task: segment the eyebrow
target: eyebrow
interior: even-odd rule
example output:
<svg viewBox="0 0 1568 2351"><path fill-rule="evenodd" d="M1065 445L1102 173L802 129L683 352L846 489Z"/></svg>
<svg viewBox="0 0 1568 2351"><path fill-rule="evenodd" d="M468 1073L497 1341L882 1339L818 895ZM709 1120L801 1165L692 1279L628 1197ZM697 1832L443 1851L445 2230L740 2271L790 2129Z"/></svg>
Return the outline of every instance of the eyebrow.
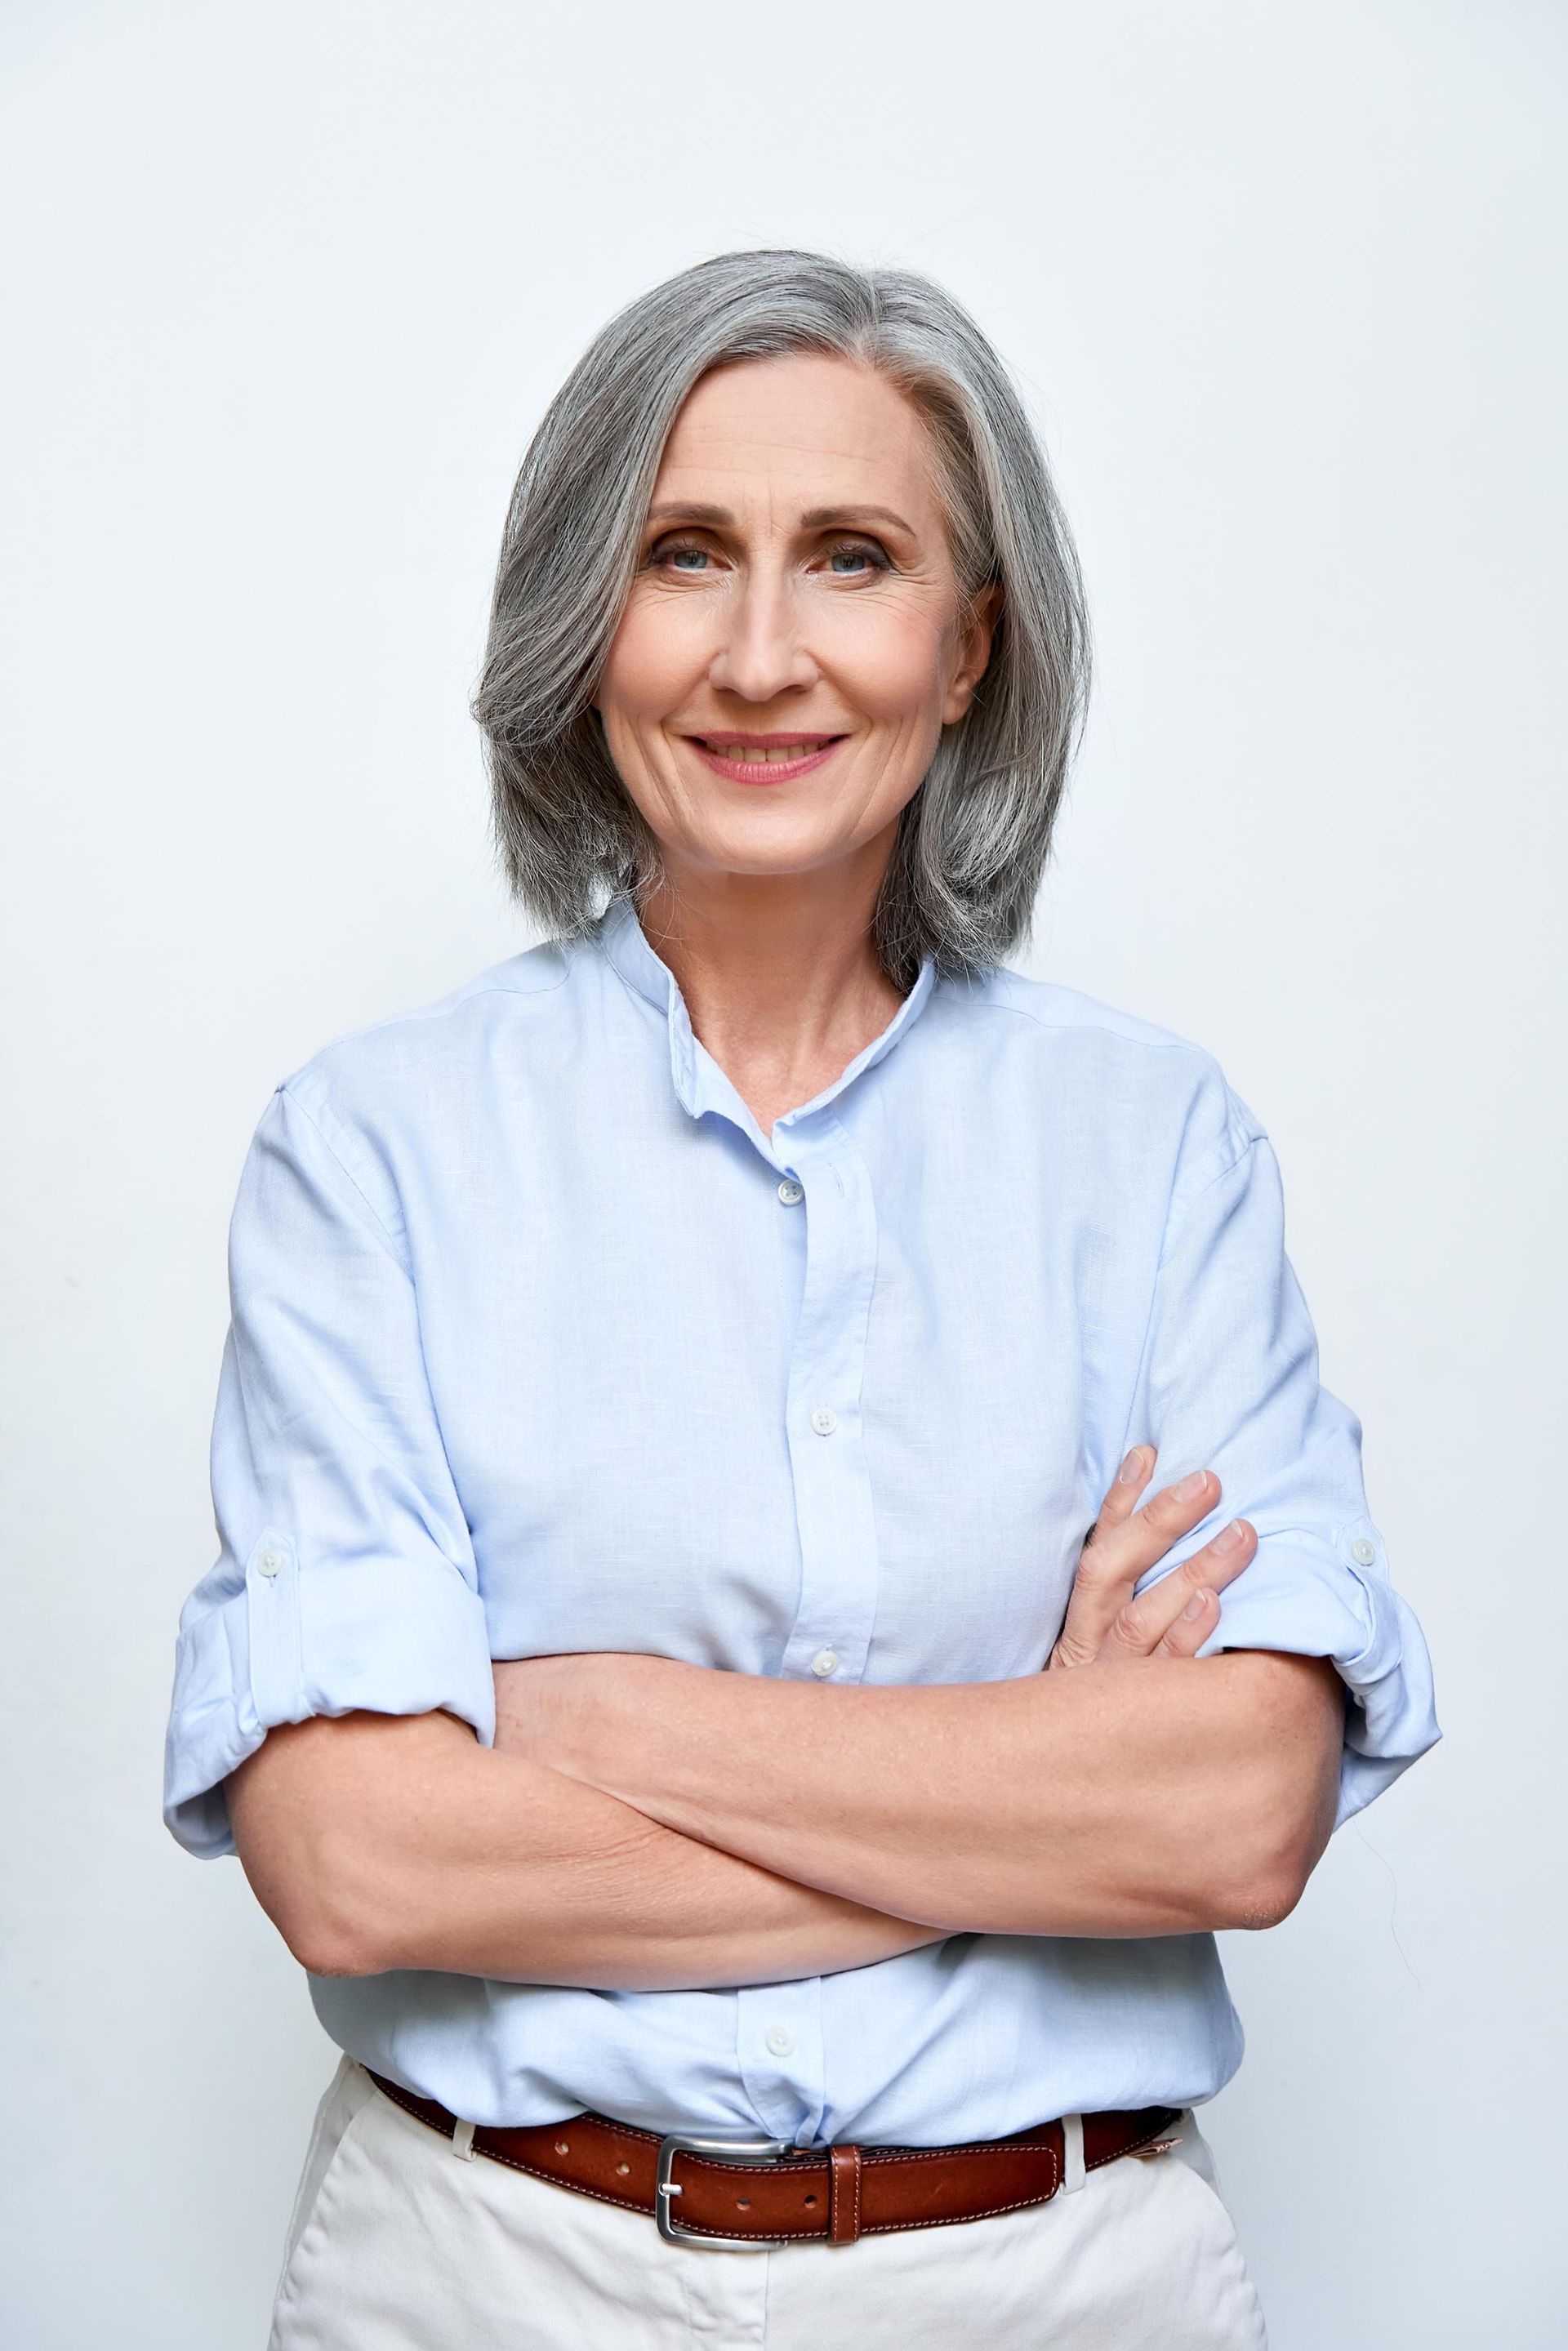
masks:
<svg viewBox="0 0 1568 2351"><path fill-rule="evenodd" d="M851 528L874 521L890 524L912 538L915 536L912 524L894 510L875 504L815 507L801 514L800 528ZM736 517L731 510L715 505L670 501L650 507L647 518L650 522L664 519L677 519L719 527L733 527Z"/></svg>

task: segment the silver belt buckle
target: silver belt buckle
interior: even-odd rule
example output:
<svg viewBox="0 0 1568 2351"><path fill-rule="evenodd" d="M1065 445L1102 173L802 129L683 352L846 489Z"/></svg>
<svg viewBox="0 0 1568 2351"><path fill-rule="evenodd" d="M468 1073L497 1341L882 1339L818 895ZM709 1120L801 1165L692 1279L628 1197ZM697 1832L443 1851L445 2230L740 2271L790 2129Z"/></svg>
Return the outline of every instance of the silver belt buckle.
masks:
<svg viewBox="0 0 1568 2351"><path fill-rule="evenodd" d="M725 2140L673 2132L661 2139L657 2159L656 2217L659 2232L668 2242L716 2250L760 2251L779 2247L789 2241L780 2238L726 2238L685 2228L674 2218L674 2201L683 2191L673 2177L674 2161L682 2153L693 2153L723 2162L747 2164L780 2161L788 2156L810 2154L811 2150L798 2148L793 2142L776 2139Z"/></svg>

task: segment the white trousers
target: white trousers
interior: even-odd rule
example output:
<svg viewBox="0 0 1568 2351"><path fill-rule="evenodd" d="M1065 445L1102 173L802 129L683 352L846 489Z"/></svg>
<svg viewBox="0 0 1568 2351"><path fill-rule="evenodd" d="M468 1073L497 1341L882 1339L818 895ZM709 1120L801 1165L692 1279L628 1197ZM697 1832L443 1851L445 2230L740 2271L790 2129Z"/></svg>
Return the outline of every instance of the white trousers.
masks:
<svg viewBox="0 0 1568 2351"><path fill-rule="evenodd" d="M1188 2113L1168 2154L1118 2158L1042 2206L969 2223L866 2237L848 2248L811 2242L768 2251L719 2252L667 2244L650 2216L598 2202L477 2155L468 2158L388 2098L346 2054L319 2105L288 2231L267 2351L1263 2351L1265 2329L1206 2142Z"/></svg>

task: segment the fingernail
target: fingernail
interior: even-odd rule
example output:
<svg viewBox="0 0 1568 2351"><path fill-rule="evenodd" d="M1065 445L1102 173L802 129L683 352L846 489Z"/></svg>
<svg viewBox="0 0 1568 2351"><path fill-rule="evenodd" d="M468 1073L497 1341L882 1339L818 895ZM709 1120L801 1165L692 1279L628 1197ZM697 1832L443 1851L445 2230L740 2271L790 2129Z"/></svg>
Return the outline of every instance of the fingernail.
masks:
<svg viewBox="0 0 1568 2351"><path fill-rule="evenodd" d="M1117 1482L1130 1485L1138 1482L1142 1473L1142 1448L1135 1447L1128 1452L1120 1468Z"/></svg>
<svg viewBox="0 0 1568 2351"><path fill-rule="evenodd" d="M1243 1521L1236 1520L1228 1523L1213 1540L1213 1546L1218 1552L1228 1552L1240 1546L1245 1538L1245 1527Z"/></svg>
<svg viewBox="0 0 1568 2351"><path fill-rule="evenodd" d="M1206 1612L1212 1595L1204 1589L1194 1594L1182 1613L1186 1620L1196 1620Z"/></svg>
<svg viewBox="0 0 1568 2351"><path fill-rule="evenodd" d="M1170 1490L1172 1500L1181 1503L1196 1499L1206 1487L1207 1472L1202 1470L1195 1470L1177 1481Z"/></svg>

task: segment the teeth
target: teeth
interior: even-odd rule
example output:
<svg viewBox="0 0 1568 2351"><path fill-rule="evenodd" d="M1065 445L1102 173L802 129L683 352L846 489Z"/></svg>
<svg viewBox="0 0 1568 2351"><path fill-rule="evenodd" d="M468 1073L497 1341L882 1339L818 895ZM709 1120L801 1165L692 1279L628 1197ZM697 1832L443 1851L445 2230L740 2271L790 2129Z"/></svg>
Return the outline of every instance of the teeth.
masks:
<svg viewBox="0 0 1568 2351"><path fill-rule="evenodd" d="M737 762L749 764L782 764L797 760L821 749L830 738L819 738L795 746L766 749L752 746L709 741L708 747L716 756Z"/></svg>

